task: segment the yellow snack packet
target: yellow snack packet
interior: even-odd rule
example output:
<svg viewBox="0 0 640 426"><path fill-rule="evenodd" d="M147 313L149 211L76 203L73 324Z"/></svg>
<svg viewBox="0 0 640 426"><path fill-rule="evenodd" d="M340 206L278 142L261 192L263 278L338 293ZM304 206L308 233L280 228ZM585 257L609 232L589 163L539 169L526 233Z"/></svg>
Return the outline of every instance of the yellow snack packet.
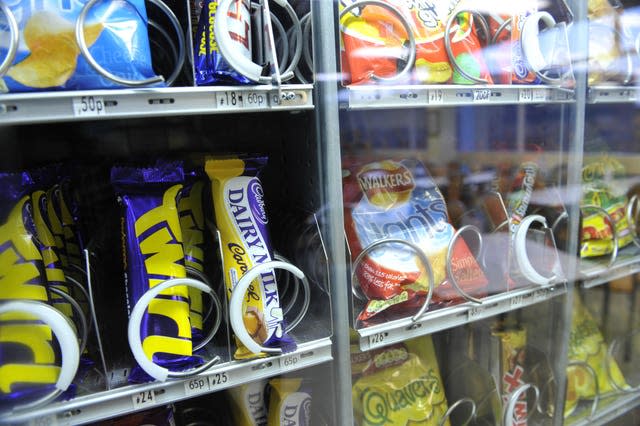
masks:
<svg viewBox="0 0 640 426"><path fill-rule="evenodd" d="M370 364L364 369L363 374L353 385L352 394L356 424L363 426L384 425L404 426L413 425L439 425L448 408L447 402L431 336L425 336L399 344L392 345L372 352ZM450 425L449 421L445 420L444 425Z"/></svg>
<svg viewBox="0 0 640 426"><path fill-rule="evenodd" d="M307 426L310 424L311 410L311 390L307 383L302 378L276 378L269 381L270 391L268 426Z"/></svg>

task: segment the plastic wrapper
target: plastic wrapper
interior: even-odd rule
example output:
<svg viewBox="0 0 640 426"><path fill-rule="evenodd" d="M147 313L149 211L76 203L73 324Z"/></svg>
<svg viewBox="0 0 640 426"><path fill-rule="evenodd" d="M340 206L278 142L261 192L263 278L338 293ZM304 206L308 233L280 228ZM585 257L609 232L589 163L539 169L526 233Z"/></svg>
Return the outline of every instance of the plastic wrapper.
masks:
<svg viewBox="0 0 640 426"><path fill-rule="evenodd" d="M231 158L207 159L205 169L212 183L212 194L217 226L220 233L224 268L224 279L229 299L233 290L243 274L255 266L273 259L263 190L259 177L261 169L266 163L266 156L253 158ZM274 271L270 270L263 273L250 284L243 306L243 322L248 332L255 342L266 347L278 347L287 352L295 349L295 343L285 332L285 325ZM237 349L234 356L239 359L255 357L236 337Z"/></svg>
<svg viewBox="0 0 640 426"><path fill-rule="evenodd" d="M182 239L177 204L184 177L182 164L157 162L152 168L114 167L111 171L111 180L121 205L121 221L125 266L124 270L129 312L144 293L149 289L167 280L186 277ZM142 348L147 357L155 363L172 371L189 369L201 363L201 358L193 356L191 328L189 316L189 297L187 286L176 286L162 292L152 300L142 320L141 328ZM137 365L128 377L131 382L149 381L149 376Z"/></svg>
<svg viewBox="0 0 640 426"><path fill-rule="evenodd" d="M568 351L569 365L567 371L567 387L564 416L569 416L575 409L580 400L592 400L597 396L601 397L615 392L628 386L616 361L608 355L608 348L596 322L585 306L578 292L574 292L574 298Z"/></svg>
<svg viewBox="0 0 640 426"><path fill-rule="evenodd" d="M520 387L525 384L525 377L528 373L525 368L526 364L525 362L527 337L526 330L518 327L496 327L493 331L493 335L499 339L500 343L500 366L499 371L501 379L500 381L502 400L504 405L506 405L514 392ZM526 425L529 411L536 408L528 406L525 394L522 394L515 404L513 418L514 419L510 419L513 425Z"/></svg>
<svg viewBox="0 0 640 426"><path fill-rule="evenodd" d="M203 197L204 181L192 177L188 178L182 191L178 207L183 238L183 245L185 257L185 267L204 274L204 233L205 229L203 205ZM203 321L204 309L202 292L196 288L188 287L189 296L190 318L192 333L193 342L199 342L203 337Z"/></svg>
<svg viewBox="0 0 640 426"><path fill-rule="evenodd" d="M45 90L75 90L113 88L120 86L96 72L81 53L75 38L75 24L85 2L62 2L46 1L40 2L18 1L10 5L19 27L19 44L16 57L6 75L0 78L0 87L3 91L14 92ZM153 76L147 28L147 16L144 0L98 2L88 13L84 28L84 35L89 51L100 65L113 74L131 79L142 80ZM0 25L0 57L5 58L9 49L9 25Z"/></svg>
<svg viewBox="0 0 640 426"><path fill-rule="evenodd" d="M235 426L267 426L267 409L268 411L266 391L267 380L260 380L249 383L236 386L227 391L228 399L230 404Z"/></svg>
<svg viewBox="0 0 640 426"><path fill-rule="evenodd" d="M421 249L428 259L434 276L433 303L447 303L460 297L448 281L445 264L449 245L455 230L448 222L447 211L443 196L422 164L414 160L386 160L362 165L350 164L343 171L343 189L345 209L345 227L353 262L370 244L385 239L399 239L413 243ZM414 250L397 243L381 244L367 253L355 268L358 284L368 301L365 307L358 317L359 321L367 321L385 311L399 313L410 314L423 304L429 289L427 269ZM486 294L487 280L465 242L460 238L453 249L452 268L460 287L467 293L477 297Z"/></svg>
<svg viewBox="0 0 640 426"><path fill-rule="evenodd" d="M194 46L195 70L195 80L197 85L228 84L247 84L252 83L249 79L236 71L225 59L221 54L217 44L214 29L214 21L221 18L216 15L218 0L204 0L197 27ZM231 7L229 16L222 18L228 20L230 30L234 44L234 49L241 55L249 59L252 59L251 36L251 13L249 0L236 1Z"/></svg>
<svg viewBox="0 0 640 426"><path fill-rule="evenodd" d="M0 301L23 299L49 303L49 295L47 289L47 281L41 252L35 241L35 226L32 215L31 193L34 183L27 172L21 173L0 173L0 181L2 189L0 196L0 276ZM0 342L0 409L5 409L36 398L50 392L59 375L61 362L59 349L49 326L43 324L28 314L13 313L0 315L0 333L3 337Z"/></svg>
<svg viewBox="0 0 640 426"><path fill-rule="evenodd" d="M431 336L425 336L372 351L370 361L366 363L361 377L356 380L352 389L355 423L361 426L385 425L408 426L413 424L430 425L440 425L448 406ZM450 425L449 421L445 420L444 425Z"/></svg>
<svg viewBox="0 0 640 426"><path fill-rule="evenodd" d="M310 426L312 396L310 386L305 379L299 378L276 378L269 381L270 393L268 426L278 426L282 425L293 426Z"/></svg>

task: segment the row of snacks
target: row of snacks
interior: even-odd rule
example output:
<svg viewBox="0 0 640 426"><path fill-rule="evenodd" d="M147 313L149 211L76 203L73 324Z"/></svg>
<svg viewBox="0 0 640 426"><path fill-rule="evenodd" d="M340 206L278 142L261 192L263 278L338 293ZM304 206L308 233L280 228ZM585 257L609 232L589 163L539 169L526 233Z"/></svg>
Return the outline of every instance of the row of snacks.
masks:
<svg viewBox="0 0 640 426"><path fill-rule="evenodd" d="M543 3L534 1L481 5L471 0L458 0L438 2L406 2L395 0L361 0L352 2L340 1L340 10L342 67L346 84L387 83L440 84L547 84L568 87L574 86L574 67L587 70L591 85L607 83L629 84L639 77L635 73L640 56L640 28L637 23L637 9L625 10L621 1L615 7L607 0L589 0L588 5L587 23L577 22L565 0L555 0ZM582 31L588 31L588 54L584 58L572 51L569 41Z"/></svg>
<svg viewBox="0 0 640 426"><path fill-rule="evenodd" d="M489 189L475 193L469 205L463 204L463 182L452 175L446 187L446 198L424 165L415 159L371 161L355 158L345 160L343 166L343 185L345 228L352 264L351 284L357 313L357 329L400 318L413 317L417 319L426 310L434 310L467 301L481 304L484 297L523 287L552 285L567 280L579 280L581 276L567 277L564 272L570 259L576 257L598 263L603 272L615 262L618 250L639 242L637 231L638 201L633 189L616 187L615 178L625 171L614 158L606 157L584 166L581 194L571 194L572 188L561 188L548 179L540 156L535 153L513 170L503 170L496 173ZM578 240L579 253L569 253L569 211L573 203L578 204L581 212Z"/></svg>
<svg viewBox="0 0 640 426"><path fill-rule="evenodd" d="M106 89L136 87L272 84L295 81L306 83L311 80L310 23L309 1L304 0L291 3L285 0L257 5L250 1L214 0L165 3L161 0L146 2L142 0L96 0L85 2L33 2L26 0L0 4L0 93L63 90Z"/></svg>
<svg viewBox="0 0 640 426"><path fill-rule="evenodd" d="M50 165L26 171L0 174L4 189L0 225L2 272L0 283L0 368L3 372L0 399L2 413L59 399L69 399L85 390L96 391L125 384L190 377L224 361L250 359L295 351L297 344L290 332L313 310L311 291L326 291L310 285L303 272L273 250L265 197L260 178L267 157L199 157L190 161L157 161L151 165ZM113 380L112 371L124 368L127 372L121 383ZM329 326L315 331L317 338L330 336ZM278 270L295 275L292 280ZM315 302L322 305L323 300L316 295Z"/></svg>
<svg viewBox="0 0 640 426"><path fill-rule="evenodd" d="M540 342L528 336L538 325L523 322L517 312L447 332L422 337L367 352L359 352L356 343L352 344L353 403L356 421L358 425L463 424L484 425L507 424L517 425L542 424L553 417L558 385L548 353ZM619 367L614 355L610 351L596 322L583 303L580 295L576 293L571 324L567 365L567 387L564 409L564 418L579 415L584 406L598 408L598 402L608 397L623 395L631 389Z"/></svg>

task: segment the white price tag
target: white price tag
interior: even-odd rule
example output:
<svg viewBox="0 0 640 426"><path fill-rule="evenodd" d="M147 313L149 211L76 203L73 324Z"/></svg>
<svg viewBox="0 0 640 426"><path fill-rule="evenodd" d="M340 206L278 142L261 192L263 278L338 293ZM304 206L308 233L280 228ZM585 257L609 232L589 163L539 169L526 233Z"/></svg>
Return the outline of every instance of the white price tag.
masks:
<svg viewBox="0 0 640 426"><path fill-rule="evenodd" d="M209 378L210 388L213 389L222 386L226 384L231 381L230 373L228 372L222 372L220 373L215 373L210 375Z"/></svg>
<svg viewBox="0 0 640 426"><path fill-rule="evenodd" d="M156 404L155 394L153 390L144 391L138 392L132 395L133 408L137 410L138 409L142 409L153 406Z"/></svg>
<svg viewBox="0 0 640 426"><path fill-rule="evenodd" d="M547 299L547 290L543 289L538 289L537 291L536 289L533 295L533 301L535 302L539 302Z"/></svg>
<svg viewBox="0 0 640 426"><path fill-rule="evenodd" d="M90 117L101 116L106 115L106 111L104 102L102 97L92 96L80 96L72 98L72 104L73 112L75 117Z"/></svg>
<svg viewBox="0 0 640 426"><path fill-rule="evenodd" d="M547 101L547 90L545 89L536 89L538 90L533 90L533 102L543 102Z"/></svg>
<svg viewBox="0 0 640 426"><path fill-rule="evenodd" d="M428 103L431 105L439 105L444 104L444 90L440 89L434 89L428 91Z"/></svg>
<svg viewBox="0 0 640 426"><path fill-rule="evenodd" d="M491 90L489 89L476 89L474 90L473 91L473 102L476 103L485 103L490 102L491 98Z"/></svg>
<svg viewBox="0 0 640 426"><path fill-rule="evenodd" d="M244 107L249 108L266 108L268 105L268 94L261 92L249 92L242 95L244 103Z"/></svg>
<svg viewBox="0 0 640 426"><path fill-rule="evenodd" d="M216 93L217 105L218 108L227 109L241 109L245 107L244 97L245 95L244 93L235 91L225 91Z"/></svg>
<svg viewBox="0 0 640 426"><path fill-rule="evenodd" d="M510 300L510 308L513 309L519 308L519 307L523 305L524 297L523 295L514 295L516 296L512 296Z"/></svg>
<svg viewBox="0 0 640 426"><path fill-rule="evenodd" d="M533 90L530 88L523 88L519 89L518 97L518 101L521 102L533 102Z"/></svg>
<svg viewBox="0 0 640 426"><path fill-rule="evenodd" d="M50 414L52 415L49 415L38 417L34 419L29 422L29 426L57 426L57 418L55 414Z"/></svg>
<svg viewBox="0 0 640 426"><path fill-rule="evenodd" d="M469 321L473 321L476 320L481 317L485 309L481 306L474 306L469 309L468 313L468 317Z"/></svg>
<svg viewBox="0 0 640 426"><path fill-rule="evenodd" d="M376 347L381 346L385 343L386 338L388 337L388 333L386 332L380 332L382 333L377 333L369 336L369 347L372 348Z"/></svg>
<svg viewBox="0 0 640 426"><path fill-rule="evenodd" d="M190 379L184 383L185 393L186 396L190 396L200 394L209 390L210 388L209 377L207 376L205 377L197 377Z"/></svg>
<svg viewBox="0 0 640 426"><path fill-rule="evenodd" d="M296 368L300 362L301 361L300 354L291 354L280 358L280 368L285 370L292 369Z"/></svg>

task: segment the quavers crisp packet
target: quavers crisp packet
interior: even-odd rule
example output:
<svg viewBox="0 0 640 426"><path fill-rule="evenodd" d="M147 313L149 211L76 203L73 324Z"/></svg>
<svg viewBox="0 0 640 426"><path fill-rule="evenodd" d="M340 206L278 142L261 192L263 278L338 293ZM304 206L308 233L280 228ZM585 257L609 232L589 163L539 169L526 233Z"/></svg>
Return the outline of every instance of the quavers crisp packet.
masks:
<svg viewBox="0 0 640 426"><path fill-rule="evenodd" d="M263 189L259 178L260 172L266 163L267 157L243 158L211 158L206 160L205 170L212 183L212 196L217 226L220 233L223 256L224 278L229 299L235 286L243 275L254 266L273 260ZM279 347L285 352L295 350L295 344L285 332L285 325L274 270L268 270L260 275L250 286L243 303L244 325L255 342L266 347ZM239 359L255 357L236 337L237 349L234 356Z"/></svg>
<svg viewBox="0 0 640 426"><path fill-rule="evenodd" d="M185 257L185 266L204 274L204 232L205 228L202 196L205 182L194 177L187 177L178 205ZM203 321L204 309L202 292L196 288L188 287L189 295L190 317L193 342L200 342L203 337Z"/></svg>
<svg viewBox="0 0 640 426"><path fill-rule="evenodd" d="M229 14L225 18L217 15L218 0L204 0L197 27L194 46L195 70L196 85L229 84L247 84L252 83L249 79L235 70L225 59L220 52L214 30L214 23L216 19L227 19L231 38L236 52L250 60L252 59L251 38L251 8L249 0L236 1L231 5Z"/></svg>
<svg viewBox="0 0 640 426"><path fill-rule="evenodd" d="M47 282L41 252L35 242L35 227L32 216L32 207L30 194L33 188L33 181L27 172L20 173L0 173L0 255L0 301L17 300L28 300L49 303L49 295L47 291ZM12 407L19 403L33 400L51 391L58 378L61 360L58 346L49 327L27 314L11 313L0 316L0 366L0 410Z"/></svg>
<svg viewBox="0 0 640 426"><path fill-rule="evenodd" d="M439 426L448 406L431 336L424 336L401 343L389 346L372 352L370 364L365 371L364 375L355 382L352 389L355 423L361 426L409 426L414 424ZM447 418L443 425L450 424Z"/></svg>
<svg viewBox="0 0 640 426"><path fill-rule="evenodd" d="M19 0L8 3L20 29L17 55L6 75L0 79L5 89L11 92L18 92L42 90L71 90L113 88L120 86L97 73L82 55L76 41L75 34L76 21L85 2L47 0L35 2L28 0ZM94 59L106 70L117 76L137 80L147 79L153 76L147 28L147 16L144 0L98 2L89 12L83 29L87 46ZM8 53L10 39L8 25L1 25L0 30L0 57L4 58Z"/></svg>
<svg viewBox="0 0 640 426"><path fill-rule="evenodd" d="M415 244L428 258L434 277L433 303L445 303L454 300L459 296L448 281L446 273L446 264L447 251L455 231L448 221L447 210L442 194L425 168L418 160L386 160L360 165L356 162L348 164L343 171L343 191L345 211L345 229L353 261L370 245L384 239L398 239ZM368 301L365 307L358 317L359 321L367 321L385 311L396 316L401 310L405 316L424 303L429 287L426 267L414 250L398 243L380 245L367 253L359 264L355 265L358 284ZM453 251L452 266L459 285L466 292L474 296L481 296L486 292L487 280L463 239L459 239Z"/></svg>
<svg viewBox="0 0 640 426"><path fill-rule="evenodd" d="M267 380L259 380L253 382L235 386L227 391L229 401L235 426L267 426L268 413L267 398L266 394Z"/></svg>
<svg viewBox="0 0 640 426"><path fill-rule="evenodd" d="M268 426L310 426L312 396L310 384L304 379L300 378L276 378L269 381L270 394L269 407Z"/></svg>
<svg viewBox="0 0 640 426"><path fill-rule="evenodd" d="M597 396L602 397L615 392L620 388L629 387L615 359L608 356L608 347L596 322L581 299L580 294L576 291L574 297L568 352L569 365L567 369L567 389L564 416L570 416L580 400L592 400ZM596 377L591 373L590 368L595 373ZM598 384L597 393L596 392L596 379ZM586 368L580 364L587 364Z"/></svg>
<svg viewBox="0 0 640 426"><path fill-rule="evenodd" d="M186 277L182 237L177 204L184 176L181 162L159 162L151 167L143 168L115 166L111 170L111 181L121 206L121 222L123 243L124 272L127 294L127 305L130 312L135 304L147 290L167 280ZM203 361L192 353L192 338L189 311L189 294L186 286L176 286L162 292L152 300L142 320L141 329L142 347L146 356L155 363L172 371L190 369ZM137 365L128 377L131 382L149 381L149 376Z"/></svg>

